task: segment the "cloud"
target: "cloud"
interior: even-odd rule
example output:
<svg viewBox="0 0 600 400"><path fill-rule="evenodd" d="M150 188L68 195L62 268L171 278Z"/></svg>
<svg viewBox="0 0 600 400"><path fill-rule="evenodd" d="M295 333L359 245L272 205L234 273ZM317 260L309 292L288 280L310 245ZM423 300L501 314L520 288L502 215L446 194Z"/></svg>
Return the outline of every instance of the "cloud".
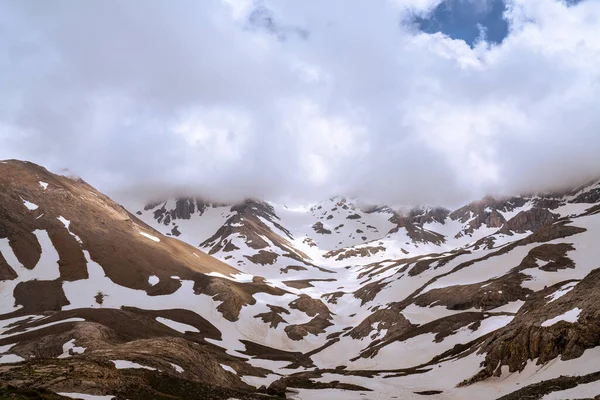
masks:
<svg viewBox="0 0 600 400"><path fill-rule="evenodd" d="M58 171L65 167L120 200L142 199L175 193L200 195L216 199L238 199L246 196L306 200L337 194L358 196L386 203L454 205L490 193L504 194L562 186L600 175L600 133L600 76L599 1L587 0L574 5L556 0L513 0L506 3L509 34L498 46L482 41L473 46L440 34L423 34L410 22L411 16L429 14L441 1L427 0L277 2L273 1L127 1L0 1L0 158L25 158Z"/></svg>

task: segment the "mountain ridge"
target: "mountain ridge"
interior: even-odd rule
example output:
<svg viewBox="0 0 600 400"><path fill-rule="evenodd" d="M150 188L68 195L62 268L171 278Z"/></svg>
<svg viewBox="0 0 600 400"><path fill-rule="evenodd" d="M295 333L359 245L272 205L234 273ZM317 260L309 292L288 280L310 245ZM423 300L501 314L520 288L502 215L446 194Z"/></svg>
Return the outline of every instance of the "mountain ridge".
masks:
<svg viewBox="0 0 600 400"><path fill-rule="evenodd" d="M535 398L599 383L592 361L600 346L600 300L596 293L600 253L595 243L600 231L600 181L562 193L510 197L500 200L487 197L454 210L426 206L401 213L386 206L361 207L356 200L339 197L297 207L255 200L232 205L213 204L197 198L174 199L142 206L132 214L82 181L58 176L28 162L0 162L0 284L4 307L0 313L0 381L54 391L129 398L156 397L163 389L180 399L205 391L204 398L254 398L263 394L293 398L420 398L426 393L432 398L500 398L526 392ZM63 372L75 365L110 377L97 384ZM48 371L35 385L28 372L42 368ZM567 370L576 375L576 380L560 380ZM175 388L179 385L194 387L189 395ZM164 388L153 387L153 380L163 382Z"/></svg>

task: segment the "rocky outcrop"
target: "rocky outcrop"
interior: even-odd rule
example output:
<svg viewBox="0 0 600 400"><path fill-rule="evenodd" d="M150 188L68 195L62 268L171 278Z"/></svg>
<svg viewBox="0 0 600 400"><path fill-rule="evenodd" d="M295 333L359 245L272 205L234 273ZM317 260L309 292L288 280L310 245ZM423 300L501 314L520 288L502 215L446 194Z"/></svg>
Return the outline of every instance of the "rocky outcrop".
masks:
<svg viewBox="0 0 600 400"><path fill-rule="evenodd" d="M467 384L501 374L502 366L508 366L509 372L522 371L528 362L536 361L539 366L560 356L563 361L580 357L586 349L600 345L600 325L598 317L600 313L600 294L597 289L600 284L600 268L590 273L570 291L551 303L547 297L560 288L562 283L530 296L525 304L519 311L512 322L489 337L480 348L479 352L486 355L482 370L472 378L462 384ZM574 309L580 310L575 321L558 321L549 325L545 322Z"/></svg>
<svg viewBox="0 0 600 400"><path fill-rule="evenodd" d="M325 229L325 228L322 222L316 222L312 227L315 232L319 234L331 234L332 232L331 230Z"/></svg>
<svg viewBox="0 0 600 400"><path fill-rule="evenodd" d="M368 257L376 254L380 252L384 252L386 249L385 247L380 245L381 246L365 246L350 248L345 248L332 251L328 252L323 255L324 258L334 258L338 261L354 257Z"/></svg>
<svg viewBox="0 0 600 400"><path fill-rule="evenodd" d="M543 208L533 208L526 211L522 211L505 223L500 232L508 234L511 232L524 233L528 231L534 232L545 226L553 223L558 219L558 215L551 212Z"/></svg>
<svg viewBox="0 0 600 400"><path fill-rule="evenodd" d="M276 328L282 323L288 323L282 316L282 314L291 314L288 310L282 307L272 305L268 305L270 311L268 312L256 315L254 318L260 318L264 323L269 323L271 328Z"/></svg>
<svg viewBox="0 0 600 400"><path fill-rule="evenodd" d="M257 264L266 265L273 265L279 256L278 254L270 251L264 250L260 250L257 254L250 256L243 256L253 263Z"/></svg>
<svg viewBox="0 0 600 400"><path fill-rule="evenodd" d="M273 207L267 203L255 200L247 200L242 203L232 206L230 211L235 213L219 228L215 234L203 242L199 247L207 249L209 254L213 255L221 251L227 251L226 245L231 244L233 238L239 238L244 241L247 246L255 250L259 250L259 254L245 257L252 262L264 265L274 264L278 256L287 257L303 263L309 261L310 257L293 246L290 241L292 237L290 232L278 222L279 218L275 213ZM272 245L280 250L280 254L274 253Z"/></svg>
<svg viewBox="0 0 600 400"><path fill-rule="evenodd" d="M396 310L392 309L383 309L377 311L369 316L347 334L354 339L362 339L370 335L375 330L376 335L382 330L387 330L387 335L402 335L410 331L414 326L400 313Z"/></svg>
<svg viewBox="0 0 600 400"><path fill-rule="evenodd" d="M423 223L427 222L431 222L445 215L447 210L441 209L435 209L429 213L424 213L419 209L416 211L411 211L408 216L396 213L388 220L397 226L390 230L390 234L396 233L402 229L405 229L408 237L415 243L427 243L442 244L445 240L444 236L438 233L423 228Z"/></svg>
<svg viewBox="0 0 600 400"><path fill-rule="evenodd" d="M320 300L311 298L310 296L302 294L295 300L289 304L290 308L299 310L314 318L308 322L303 324L290 325L285 328L285 331L289 338L296 341L300 340L310 333L310 334L317 335L325 332L325 329L333 325L331 315L331 313L326 305Z"/></svg>
<svg viewBox="0 0 600 400"><path fill-rule="evenodd" d="M525 300L533 291L520 285L527 278L524 274L514 273L509 275L486 282L467 285L455 285L445 288L433 289L423 294L417 296L414 300L414 304L423 307L429 307L433 305L444 306L451 310L468 310L474 308L484 311L491 310L517 300Z"/></svg>
<svg viewBox="0 0 600 400"><path fill-rule="evenodd" d="M176 220L179 219L189 220L193 214L197 213L197 214L202 215L207 207L216 206L201 199L184 198L180 198L175 200L175 207L171 209L166 209L168 202L163 202L161 208L156 208L162 203L151 203L145 206L143 210L153 210L154 218L157 222L167 225Z"/></svg>

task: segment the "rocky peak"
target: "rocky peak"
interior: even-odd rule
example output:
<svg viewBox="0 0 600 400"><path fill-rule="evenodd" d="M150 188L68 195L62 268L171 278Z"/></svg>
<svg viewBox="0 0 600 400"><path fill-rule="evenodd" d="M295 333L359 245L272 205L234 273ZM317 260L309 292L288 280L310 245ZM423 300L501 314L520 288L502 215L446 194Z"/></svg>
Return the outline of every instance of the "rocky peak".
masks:
<svg viewBox="0 0 600 400"><path fill-rule="evenodd" d="M421 207L412 209L409 213L407 217L410 222L414 224L422 225L428 223L432 223L437 222L443 224L446 219L450 213L448 209L441 207Z"/></svg>
<svg viewBox="0 0 600 400"><path fill-rule="evenodd" d="M595 203L600 202L600 180L597 180L580 188L573 193L573 199L569 202L576 203Z"/></svg>
<svg viewBox="0 0 600 400"><path fill-rule="evenodd" d="M163 224L168 225L173 221L177 219L189 219L195 214L202 215L207 207L214 206L218 206L197 198L177 198L173 204L168 201L155 202L147 204L144 208L144 211L153 210L154 219ZM142 213L138 211L138 216Z"/></svg>
<svg viewBox="0 0 600 400"><path fill-rule="evenodd" d="M271 205L266 202L254 199L247 199L242 202L234 205L233 205L230 210L236 212L240 217L245 218L253 218L260 217L264 218L269 221L279 220L279 218L276 214L274 209Z"/></svg>
<svg viewBox="0 0 600 400"><path fill-rule="evenodd" d="M368 205L370 206L365 206L361 208L361 211L368 214L377 213L381 213L394 214L395 212L390 206L386 205Z"/></svg>
<svg viewBox="0 0 600 400"><path fill-rule="evenodd" d="M509 233L511 232L524 233L528 231L534 232L546 225L552 224L554 222L558 219L558 215L553 213L546 209L535 207L529 210L520 212L504 224L501 230L502 233Z"/></svg>

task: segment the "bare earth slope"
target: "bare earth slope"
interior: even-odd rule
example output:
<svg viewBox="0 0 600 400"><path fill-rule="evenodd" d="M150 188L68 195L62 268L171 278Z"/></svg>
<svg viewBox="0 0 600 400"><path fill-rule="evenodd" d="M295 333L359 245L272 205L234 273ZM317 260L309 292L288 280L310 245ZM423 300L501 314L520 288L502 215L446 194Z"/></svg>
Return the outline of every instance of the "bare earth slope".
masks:
<svg viewBox="0 0 600 400"><path fill-rule="evenodd" d="M536 399L593 398L600 393L600 297L598 293L600 258L600 181L562 193L519 196L505 199L485 198L455 210L421 208L402 213L385 206L370 206L351 199L331 198L316 204L293 206L250 200L234 205L212 204L200 199L176 199L150 204L131 214L80 180L57 176L33 164L9 161L0 165L0 381L14 386L47 389L55 393L81 393L128 398L255 398L257 388L271 395L302 399L378 399L403 398L462 399L525 398Z"/></svg>
<svg viewBox="0 0 600 400"><path fill-rule="evenodd" d="M0 307L0 376L3 383L45 388L57 392L118 395L124 398L161 398L163 392L183 398L255 398L254 389L243 380L242 376L264 376L267 371L247 365L245 358L226 354L221 330L214 325L237 317L241 307L253 302L252 293L284 294L260 281L240 283L222 277L236 276L239 271L182 242L164 237L81 180L57 176L35 165L14 160L0 163ZM208 276L216 272L220 277Z"/></svg>

